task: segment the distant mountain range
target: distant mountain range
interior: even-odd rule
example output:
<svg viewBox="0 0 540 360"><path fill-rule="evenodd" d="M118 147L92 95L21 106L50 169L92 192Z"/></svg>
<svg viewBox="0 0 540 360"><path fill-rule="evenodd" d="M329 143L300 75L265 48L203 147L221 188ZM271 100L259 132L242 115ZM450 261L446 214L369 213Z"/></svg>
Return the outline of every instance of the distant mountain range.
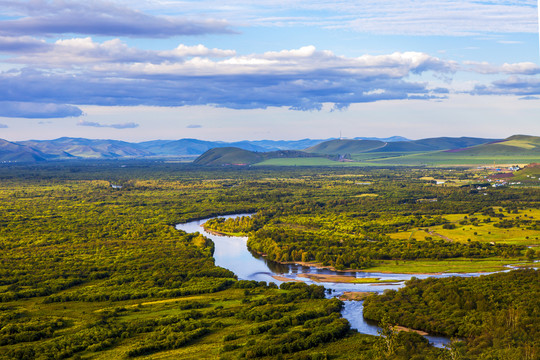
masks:
<svg viewBox="0 0 540 360"><path fill-rule="evenodd" d="M170 159L174 158L195 159L194 163L203 165L244 164L257 164L273 159L304 159L303 162L315 162L306 158L323 158L327 161L355 162L376 160L380 162L387 163L400 159L414 160L420 163L443 157L447 159L468 158L518 157L540 161L540 137L517 135L502 140L496 139L463 137L457 138L445 137L411 140L396 136L384 139L374 138L338 139L316 140L311 139L293 140L269 140L243 141L230 143L199 140L195 139L159 140L136 143L114 140L99 140L65 137L53 140L35 140L12 142L0 139L0 162L35 162L57 160L90 159Z"/></svg>
<svg viewBox="0 0 540 360"><path fill-rule="evenodd" d="M247 151L232 147L224 148L214 148L203 154L195 160L193 164L204 165L251 165L255 164L287 166L296 165L356 165L420 165L424 164L441 165L465 165L500 163L528 163L540 161L540 137L521 135L515 135L503 140L493 139L464 137L456 138L445 137L414 140L388 142L377 140L334 139L322 142L307 148L302 151L288 152L269 152L263 153ZM320 159L306 159L308 157Z"/></svg>
<svg viewBox="0 0 540 360"><path fill-rule="evenodd" d="M114 140L102 140L64 137L52 140L33 140L14 142L0 139L0 162L35 162L51 160L88 159L148 158L194 158L213 148L233 147L254 152L264 152L284 150L301 150L325 141L324 139L280 140L267 140L245 141L227 143L192 139L168 140L158 140L136 143ZM396 141L404 138L396 136L379 140L383 141Z"/></svg>

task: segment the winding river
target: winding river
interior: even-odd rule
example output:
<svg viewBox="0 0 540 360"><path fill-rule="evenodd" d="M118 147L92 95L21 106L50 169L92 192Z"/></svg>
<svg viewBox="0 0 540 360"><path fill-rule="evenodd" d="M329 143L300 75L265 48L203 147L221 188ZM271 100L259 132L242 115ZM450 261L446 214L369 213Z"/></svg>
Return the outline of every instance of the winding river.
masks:
<svg viewBox="0 0 540 360"><path fill-rule="evenodd" d="M209 218L176 225L177 229L189 233L198 232L213 240L215 247L214 257L216 265L231 270L242 280L251 280L271 282L278 284L283 282L273 278L274 275L303 281L309 284L323 285L332 291L328 297L338 297L346 291L356 291L380 293L387 289L398 289L404 286L404 282L414 276L422 279L432 276L439 277L462 276L479 276L479 273L458 274L452 273L437 275L411 274L391 274L371 272L338 272L314 267L291 264L284 265L270 261L263 257L251 253L247 248L247 237L232 237L208 233L202 226ZM352 328L363 334L378 335L379 327L366 321L363 316L363 301L346 301L342 314L350 323ZM303 277L298 277L299 274L314 274L347 275L359 278L379 278L383 280L393 280L393 283L363 283L359 284L343 283L318 283ZM441 347L450 341L446 338L434 336L425 336L434 346ZM252 214L223 215L222 218L230 218L253 215Z"/></svg>

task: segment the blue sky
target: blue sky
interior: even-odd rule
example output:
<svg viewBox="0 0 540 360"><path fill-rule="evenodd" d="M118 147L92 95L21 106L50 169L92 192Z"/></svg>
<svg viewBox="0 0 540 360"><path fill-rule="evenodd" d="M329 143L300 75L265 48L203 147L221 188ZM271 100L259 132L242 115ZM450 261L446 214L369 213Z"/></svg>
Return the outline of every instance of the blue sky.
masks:
<svg viewBox="0 0 540 360"><path fill-rule="evenodd" d="M470 0L368 0L356 1L302 0L277 1L155 0L76 1L68 0L0 0L0 137L8 140L49 139L65 136L134 140L193 138L216 140L328 138L338 136L340 131L347 137L400 135L415 139L434 136L505 137L516 133L540 135L540 62L537 1L529 0L474 1Z"/></svg>

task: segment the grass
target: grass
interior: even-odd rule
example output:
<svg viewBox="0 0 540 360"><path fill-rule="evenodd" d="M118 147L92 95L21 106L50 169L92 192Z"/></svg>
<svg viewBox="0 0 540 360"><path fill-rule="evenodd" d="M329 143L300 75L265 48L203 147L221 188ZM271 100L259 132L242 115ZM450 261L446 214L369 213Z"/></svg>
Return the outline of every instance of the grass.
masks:
<svg viewBox="0 0 540 360"><path fill-rule="evenodd" d="M521 261L517 258L511 259L495 258L481 259L475 259L455 258L457 259L437 260L413 260L407 261L403 260L397 261L389 260L380 262L375 266L364 271L369 272L400 273L415 274L453 273L484 272L492 272L506 270L505 265L515 264Z"/></svg>
<svg viewBox="0 0 540 360"><path fill-rule="evenodd" d="M363 167L368 166L377 166L377 164L368 163L362 162L343 162L333 161L326 158L312 157L314 158L278 158L266 160L255 164L255 166L327 166L348 167L352 167L359 166Z"/></svg>
<svg viewBox="0 0 540 360"><path fill-rule="evenodd" d="M515 156L509 155L461 155L458 153L450 153L437 151L428 153L383 153L359 154L353 156L354 162L339 162L330 160L326 158L280 158L265 160L254 165L257 166L334 166L338 167L395 166L409 166L416 165L439 166L493 166L494 163L498 165L510 165L519 164L523 165L535 162L540 162L540 156L533 155L527 156L519 155Z"/></svg>
<svg viewBox="0 0 540 360"><path fill-rule="evenodd" d="M480 165L491 166L494 164L504 164L508 165L513 164L528 164L534 162L540 161L540 156L534 155L525 156L521 155L514 156L510 155L461 155L458 153L436 152L431 153L411 154L402 156L383 159L367 160L366 161L377 163L380 165L429 165L433 166L454 165L472 165L478 166Z"/></svg>
<svg viewBox="0 0 540 360"><path fill-rule="evenodd" d="M469 241L475 241L493 243L500 243L518 245L540 245L540 231L528 229L521 227L507 228L507 229L494 226L499 220L493 218L491 222L486 223L487 216L476 214L470 217L476 217L478 222L477 226L472 224L460 225L461 221L466 220L467 214L450 214L444 216L448 221L456 225L456 229L444 229L442 225L429 227L428 232L423 229L416 228L408 231L388 234L391 238L398 240L407 240L413 238L424 242L428 236L434 239L440 238L435 233L449 238L457 242L467 243ZM511 220L519 218L535 221L540 219L540 209L532 209L522 210L517 214L505 212L500 212L497 207L496 212L500 213L504 215L504 219Z"/></svg>
<svg viewBox="0 0 540 360"><path fill-rule="evenodd" d="M73 325L67 328L55 332L55 338L64 334L68 336L96 322L104 312L116 309L125 309L111 321L128 323L139 320L160 319L167 316L189 313L190 309L182 310L178 305L193 301L210 304L209 306L198 310L208 314L213 311L219 306L236 312L245 307L242 301L248 297L253 300L275 294L279 290L267 289L250 291L254 293L247 296L244 289L229 289L217 293L189 296L172 299L156 299L155 301L133 300L114 302L85 302L43 303L43 298L36 298L25 301L10 302L1 304L7 307L16 307L28 316L37 316L41 317L58 316L70 321ZM232 316L217 318L224 325L219 328L214 328L210 334L180 349L163 351L148 356L138 357L142 359L219 359L224 343L223 338L228 335L235 334L240 338L236 342L243 343L256 341L259 335L249 335L249 330L261 324ZM134 337L122 339L116 345L111 348L96 352L86 351L78 354L84 359L126 359L128 351L132 349L149 334L144 333ZM320 308L324 300L310 300L295 303L293 313ZM12 346L23 347L28 343L23 343ZM51 340L45 339L40 342L46 342ZM233 350L232 354L239 355Z"/></svg>

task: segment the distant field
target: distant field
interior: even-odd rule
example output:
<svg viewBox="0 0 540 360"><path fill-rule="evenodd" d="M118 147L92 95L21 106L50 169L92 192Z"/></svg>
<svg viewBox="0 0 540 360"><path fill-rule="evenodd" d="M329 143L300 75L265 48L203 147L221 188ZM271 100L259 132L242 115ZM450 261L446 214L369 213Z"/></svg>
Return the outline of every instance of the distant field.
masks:
<svg viewBox="0 0 540 360"><path fill-rule="evenodd" d="M391 165L426 165L430 166L447 165L484 165L503 164L528 164L534 162L540 161L540 157L536 156L505 156L501 155L493 156L479 156L475 155L465 156L461 156L455 153L441 152L436 152L434 153L411 154L383 159L381 158L374 160L366 160L372 162L376 162L380 164Z"/></svg>
<svg viewBox="0 0 540 360"><path fill-rule="evenodd" d="M423 154L418 152L369 152L371 153L352 154L351 156L354 161L361 161L374 160L392 158L398 158L404 156Z"/></svg>
<svg viewBox="0 0 540 360"><path fill-rule="evenodd" d="M328 166L349 167L353 167L358 166L362 167L369 166L377 166L378 164L362 162L343 162L333 161L326 158L321 158L315 157L313 158L278 158L266 160L262 162L255 164L255 166Z"/></svg>
<svg viewBox="0 0 540 360"><path fill-rule="evenodd" d="M344 167L359 166L363 167L368 166L416 166L420 165L431 166L457 166L461 165L466 166L492 166L495 164L500 165L527 164L535 162L540 162L540 158L536 156L521 157L505 156L459 156L454 153L438 152L432 153L369 153L352 155L353 162L341 162L335 161L325 158L279 158L271 159L260 162L254 165L261 166L337 166Z"/></svg>

